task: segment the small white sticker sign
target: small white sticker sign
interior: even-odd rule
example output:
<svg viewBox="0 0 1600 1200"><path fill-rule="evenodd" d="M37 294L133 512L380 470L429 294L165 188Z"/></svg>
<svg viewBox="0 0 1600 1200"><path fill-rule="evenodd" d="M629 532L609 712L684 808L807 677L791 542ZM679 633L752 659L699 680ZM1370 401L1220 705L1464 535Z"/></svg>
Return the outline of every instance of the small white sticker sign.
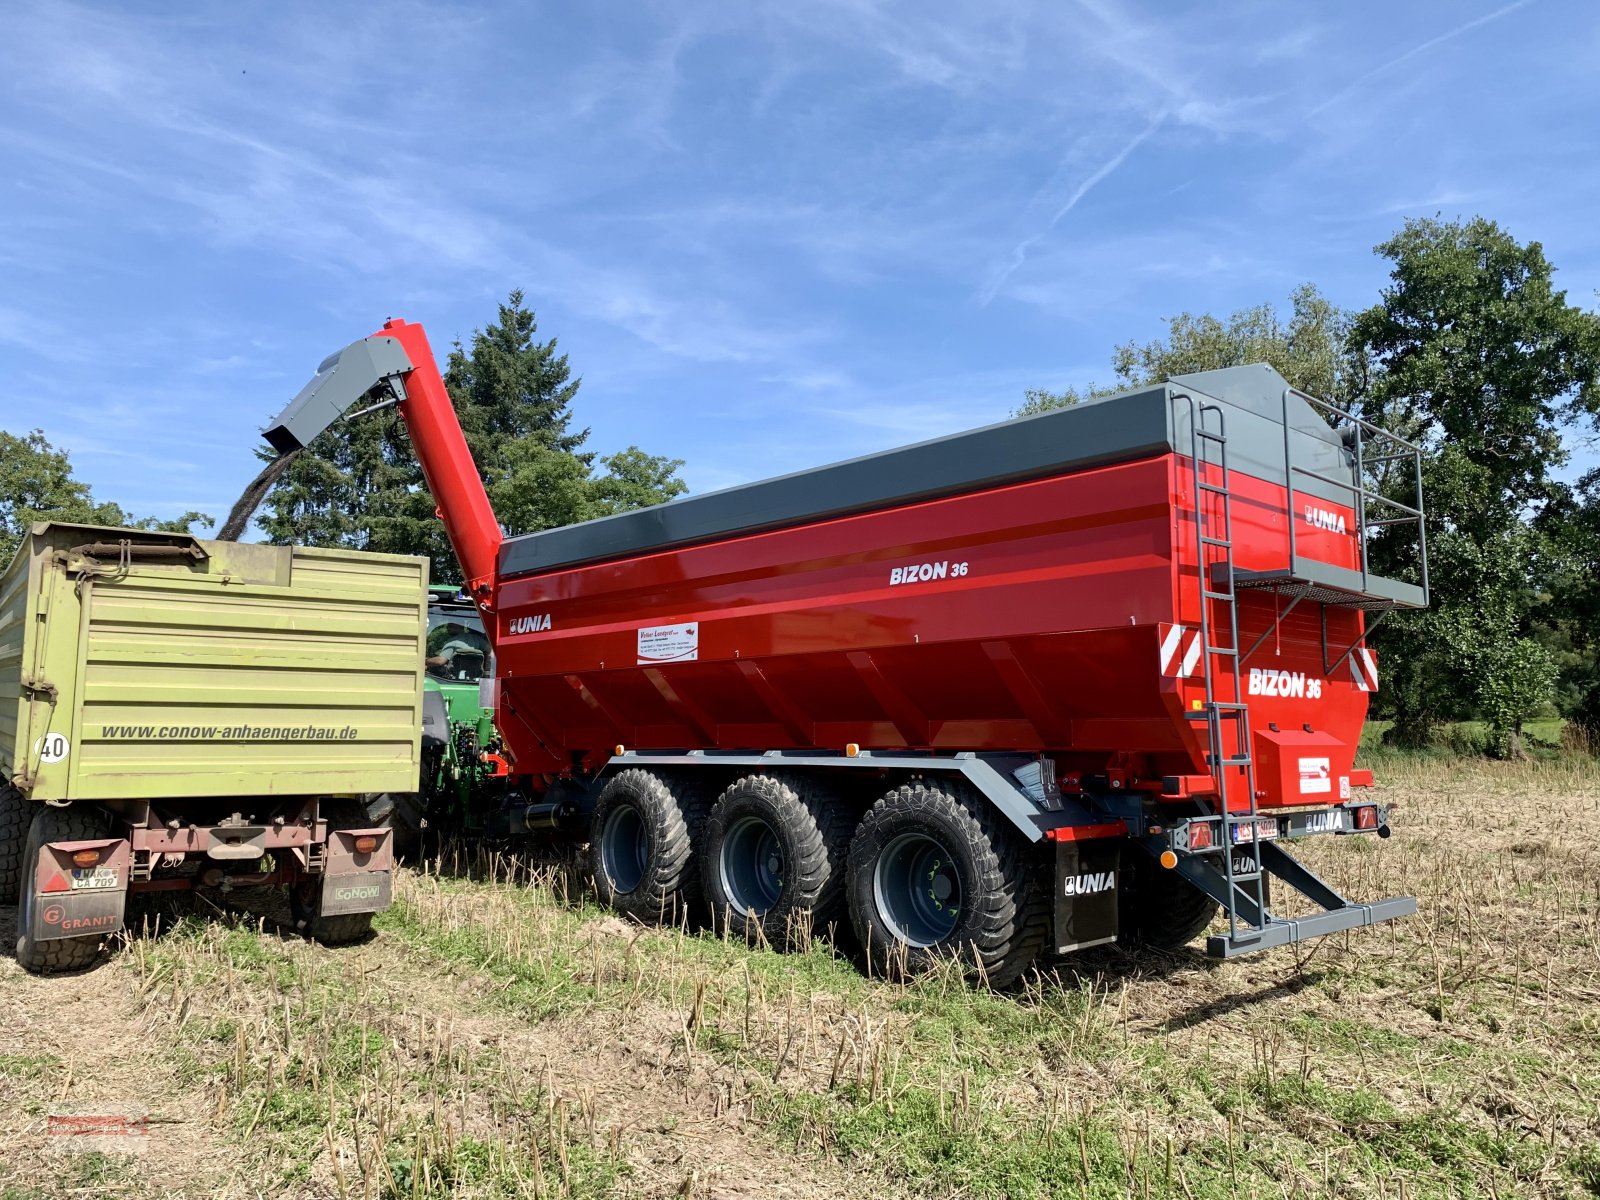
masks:
<svg viewBox="0 0 1600 1200"><path fill-rule="evenodd" d="M65 760L71 751L68 739L60 733L52 733L42 737L35 743L34 752L39 762L46 764L58 763Z"/></svg>
<svg viewBox="0 0 1600 1200"><path fill-rule="evenodd" d="M639 665L698 660L699 632L698 621L682 624L640 628L637 632L637 656Z"/></svg>
<svg viewBox="0 0 1600 1200"><path fill-rule="evenodd" d="M1300 791L1302 795L1332 793L1331 760L1325 757L1317 758L1300 758L1298 762L1300 785Z"/></svg>

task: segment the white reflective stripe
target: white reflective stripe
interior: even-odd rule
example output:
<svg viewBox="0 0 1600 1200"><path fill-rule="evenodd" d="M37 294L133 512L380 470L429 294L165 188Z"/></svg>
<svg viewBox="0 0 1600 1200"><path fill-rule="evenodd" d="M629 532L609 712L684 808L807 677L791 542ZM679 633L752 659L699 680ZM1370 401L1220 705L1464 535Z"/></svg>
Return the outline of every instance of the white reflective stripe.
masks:
<svg viewBox="0 0 1600 1200"><path fill-rule="evenodd" d="M1171 625L1164 636L1160 647L1160 669L1163 674L1168 673L1173 664L1173 660L1185 628L1181 625Z"/></svg>
<svg viewBox="0 0 1600 1200"><path fill-rule="evenodd" d="M1178 673L1180 677L1186 677L1192 674L1198 662L1201 652L1201 634L1197 631L1189 645Z"/></svg>
<svg viewBox="0 0 1600 1200"><path fill-rule="evenodd" d="M1363 648L1357 651L1362 660L1367 681L1370 690L1377 691L1379 687L1379 682L1375 656L1371 650Z"/></svg>
<svg viewBox="0 0 1600 1200"><path fill-rule="evenodd" d="M1364 692L1376 691L1378 683L1375 657L1372 651L1363 648L1353 651L1350 662L1352 677L1358 689Z"/></svg>

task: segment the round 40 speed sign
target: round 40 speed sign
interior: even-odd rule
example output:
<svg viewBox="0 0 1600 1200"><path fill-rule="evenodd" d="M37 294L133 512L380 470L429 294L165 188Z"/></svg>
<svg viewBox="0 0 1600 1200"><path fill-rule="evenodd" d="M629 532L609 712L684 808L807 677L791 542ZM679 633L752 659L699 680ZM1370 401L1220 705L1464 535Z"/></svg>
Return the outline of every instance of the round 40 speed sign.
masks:
<svg viewBox="0 0 1600 1200"><path fill-rule="evenodd" d="M51 733L43 736L35 743L34 752L38 761L45 764L59 763L67 758L70 752L70 743L65 735L58 733Z"/></svg>

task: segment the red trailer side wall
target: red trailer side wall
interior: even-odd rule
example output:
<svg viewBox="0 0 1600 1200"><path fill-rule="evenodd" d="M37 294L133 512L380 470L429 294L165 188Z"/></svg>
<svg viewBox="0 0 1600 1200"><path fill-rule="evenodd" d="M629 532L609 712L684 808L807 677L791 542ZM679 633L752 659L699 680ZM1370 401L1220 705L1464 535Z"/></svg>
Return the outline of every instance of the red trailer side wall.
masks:
<svg viewBox="0 0 1600 1200"><path fill-rule="evenodd" d="M1161 658L1173 625L1199 626L1190 460L1168 455L719 541L502 581L497 618L502 727L519 771L539 773L601 766L615 748L831 748L1050 751L1064 769L1093 773L1116 761L1155 778L1204 772L1204 725L1183 715L1203 693L1198 675L1182 676ZM1325 730L1341 748L1328 754L1330 772L1346 774L1367 701L1352 682L1325 679L1319 606L1302 604L1247 664L1318 678L1320 695L1248 696L1256 729ZM1239 569L1282 568L1288 556L1285 490L1233 473L1235 562ZM1298 527L1299 553L1354 567L1354 539L1319 519ZM1248 646L1275 621L1271 593L1240 592L1241 643ZM1328 643L1339 651L1360 633L1359 614L1333 608ZM1265 803L1315 802L1269 783ZM660 630L661 647L642 649L640 628Z"/></svg>

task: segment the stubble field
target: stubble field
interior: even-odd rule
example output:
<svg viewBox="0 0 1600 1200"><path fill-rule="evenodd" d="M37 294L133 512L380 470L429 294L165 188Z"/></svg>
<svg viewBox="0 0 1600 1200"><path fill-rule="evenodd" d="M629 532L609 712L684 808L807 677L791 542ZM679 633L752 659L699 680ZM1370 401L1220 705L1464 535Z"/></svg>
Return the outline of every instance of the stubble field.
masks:
<svg viewBox="0 0 1600 1200"><path fill-rule="evenodd" d="M1312 866L1356 898L1418 895L1417 918L1241 960L1113 952L1053 965L1017 993L994 995L943 975L905 985L865 979L820 941L804 954L780 955L700 933L633 927L593 906L576 871L494 859L476 874L405 871L373 942L331 951L279 932L269 911L188 920L171 934L122 943L86 974L37 980L0 958L0 1200L54 1197L463 1197L1312 1196L1600 1196L1600 770L1588 761L1511 764L1382 759L1377 770L1396 823L1393 839L1321 839L1301 847ZM151 1115L146 1153L133 1157L63 1152L46 1137L46 1113L70 1104L141 1104ZM0 944L14 940L12 911L0 909Z"/></svg>

